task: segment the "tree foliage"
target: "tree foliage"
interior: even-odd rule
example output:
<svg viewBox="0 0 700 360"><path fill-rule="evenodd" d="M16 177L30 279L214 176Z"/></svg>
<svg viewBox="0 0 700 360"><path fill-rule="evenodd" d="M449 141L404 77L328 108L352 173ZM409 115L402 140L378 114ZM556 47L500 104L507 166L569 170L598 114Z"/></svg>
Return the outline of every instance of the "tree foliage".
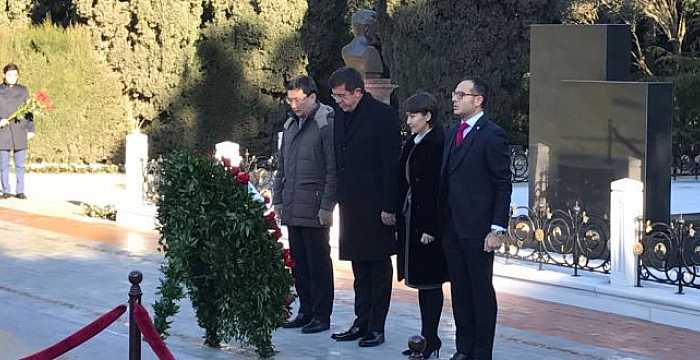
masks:
<svg viewBox="0 0 700 360"><path fill-rule="evenodd" d="M633 28L635 72L639 79L667 79L678 74L685 84L692 83L693 71L685 71L700 52L700 7L697 0L516 0L485 1L433 0L293 0L282 2L275 0L142 0L120 1L64 0L3 0L5 12L0 15L0 25L24 26L49 19L60 25L88 28L96 55L116 77L124 120L135 126L143 126L150 135L154 154L161 154L176 145L204 149L223 139L237 141L255 153L271 154L275 147L274 134L281 126L285 107L282 101L285 79L306 71L320 84L322 101L332 104L326 82L330 73L342 65L341 48L351 40L350 17L359 8L372 8L379 14L381 52L389 75L398 86L392 103L397 104L418 90L432 91L439 97L443 121L450 118L449 93L463 77L478 76L492 86L491 113L510 134L511 142L524 143L527 135L529 26L534 23L629 23ZM677 102L680 116L678 123L693 124L694 104ZM676 91L693 88L679 83ZM687 94L679 94L678 99L691 99Z"/></svg>
<svg viewBox="0 0 700 360"><path fill-rule="evenodd" d="M118 77L99 59L92 46L89 32L84 28L62 28L46 23L40 26L10 25L4 27L7 31L0 32L0 58L4 63L13 62L20 67L20 82L29 88L31 92L46 89L56 106L53 112L35 117L37 136L31 142L30 160L34 162L92 163L103 162L120 162L123 157L122 145L129 128L125 111L126 105L121 95Z"/></svg>
<svg viewBox="0 0 700 360"><path fill-rule="evenodd" d="M327 0L307 0L308 5L301 29L301 41L304 52L308 59L307 71L318 83L321 93L321 101L329 104L333 104L327 82L331 73L343 65L341 49L352 40L351 27L351 16L357 9L375 9L379 0L349 0L345 1Z"/></svg>
<svg viewBox="0 0 700 360"><path fill-rule="evenodd" d="M182 128L195 148L205 149L220 141L234 140L242 143L254 153L272 153L275 143L273 136L284 120L284 80L303 72L306 59L301 47L298 33L306 6L304 1L299 0L287 1L284 9L279 8L275 0L245 1L226 1L218 0L205 3L199 38L194 49L195 62L183 76L179 94L160 117L153 130L155 139L165 138L177 142L181 141Z"/></svg>
<svg viewBox="0 0 700 360"><path fill-rule="evenodd" d="M458 82L466 77L477 77L486 81L492 89L489 110L498 123L511 134L511 141L524 143L527 132L527 82L529 51L529 25L539 23L555 23L559 21L561 12L559 2L554 0L498 1L487 1L389 0L379 6L387 16L382 19L383 25L382 35L384 59L388 62L392 78L399 86L397 93L399 99L404 99L420 89L429 91L437 95L442 109L442 117L445 121L451 117L450 94Z"/></svg>
<svg viewBox="0 0 700 360"><path fill-rule="evenodd" d="M683 155L694 157L700 154L700 102L697 91L700 86L700 4L695 0L576 0L571 3L567 17L570 22L587 24L600 23L622 23L629 24L632 32L634 68L637 81L667 81L674 84L673 150L676 161Z"/></svg>

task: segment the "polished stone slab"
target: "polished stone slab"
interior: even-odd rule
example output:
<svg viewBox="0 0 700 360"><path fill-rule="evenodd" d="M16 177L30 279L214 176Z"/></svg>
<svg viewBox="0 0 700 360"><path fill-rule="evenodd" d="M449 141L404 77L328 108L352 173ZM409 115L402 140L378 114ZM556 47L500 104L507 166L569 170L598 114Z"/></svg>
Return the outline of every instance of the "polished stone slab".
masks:
<svg viewBox="0 0 700 360"><path fill-rule="evenodd" d="M645 188L645 217L657 221L667 221L670 210L670 192L672 89L670 83L629 82L630 54L630 33L627 25L534 25L531 29L530 127L529 146L529 205L534 208L570 209L577 203L589 212L608 218L610 211L610 183L621 178L630 178L644 182Z"/></svg>

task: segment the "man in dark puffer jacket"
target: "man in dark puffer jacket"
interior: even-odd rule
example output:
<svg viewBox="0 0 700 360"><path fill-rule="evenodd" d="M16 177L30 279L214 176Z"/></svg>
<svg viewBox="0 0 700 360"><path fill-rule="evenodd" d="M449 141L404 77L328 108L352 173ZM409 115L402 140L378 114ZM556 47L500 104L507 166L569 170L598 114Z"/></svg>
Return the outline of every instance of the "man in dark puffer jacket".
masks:
<svg viewBox="0 0 700 360"><path fill-rule="evenodd" d="M316 333L329 329L333 302L333 273L330 255L329 229L332 224L332 215L336 200L336 174L333 135L334 112L332 108L317 101L317 87L313 79L307 76L298 76L287 83L287 101L291 109L290 118L285 122L279 161L279 165L274 184L273 202L275 211L288 228L290 248L295 264L293 274L300 305L297 317L282 326L286 328L302 328L302 333Z"/></svg>

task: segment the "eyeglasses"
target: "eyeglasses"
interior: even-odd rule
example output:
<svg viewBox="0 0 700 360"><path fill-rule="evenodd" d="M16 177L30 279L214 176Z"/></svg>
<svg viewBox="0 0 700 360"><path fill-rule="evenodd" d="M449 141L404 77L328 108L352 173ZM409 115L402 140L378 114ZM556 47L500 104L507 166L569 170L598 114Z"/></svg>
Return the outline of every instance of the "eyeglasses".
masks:
<svg viewBox="0 0 700 360"><path fill-rule="evenodd" d="M339 94L331 93L331 96L336 102L341 101L347 97L353 94L351 93L343 94Z"/></svg>
<svg viewBox="0 0 700 360"><path fill-rule="evenodd" d="M337 102L341 101L346 98L353 95L358 91L362 91L359 89L355 89L355 90L345 93L341 94L331 93L331 97Z"/></svg>
<svg viewBox="0 0 700 360"><path fill-rule="evenodd" d="M285 100L286 103L291 105L292 104L298 104L302 102L308 98L308 95L301 98L292 98L286 97Z"/></svg>
<svg viewBox="0 0 700 360"><path fill-rule="evenodd" d="M480 94L466 93L459 91L454 92L454 90L451 94L452 97L455 98L460 99L460 100L466 96L483 96Z"/></svg>

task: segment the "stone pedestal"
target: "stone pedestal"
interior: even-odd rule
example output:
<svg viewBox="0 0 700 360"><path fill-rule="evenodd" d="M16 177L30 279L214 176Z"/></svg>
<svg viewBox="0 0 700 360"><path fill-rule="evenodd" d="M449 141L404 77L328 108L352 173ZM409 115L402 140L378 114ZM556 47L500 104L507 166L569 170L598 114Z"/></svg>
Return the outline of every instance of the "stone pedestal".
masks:
<svg viewBox="0 0 700 360"><path fill-rule="evenodd" d="M215 144L215 158L219 160L226 158L230 159L232 166L239 167L242 161L242 158L240 154L240 146L238 143L227 141L219 143Z"/></svg>
<svg viewBox="0 0 700 360"><path fill-rule="evenodd" d="M126 193L119 204L117 204L117 215L116 220L118 224L127 227L150 230L155 228L155 207L144 202L144 186L146 166L148 162L148 136L137 131L128 135L127 134L125 167L126 175Z"/></svg>
<svg viewBox="0 0 700 360"><path fill-rule="evenodd" d="M374 98L388 104L390 103L390 96L394 89L398 87L398 86L391 83L391 79L383 78L366 78L365 81L365 87L366 91L370 93Z"/></svg>
<svg viewBox="0 0 700 360"><path fill-rule="evenodd" d="M636 285L638 273L638 259L634 252L634 245L638 242L639 232L639 221L643 214L644 195L642 182L628 178L624 178L611 183L611 214L610 253L611 269L610 278L612 286L625 287L632 287Z"/></svg>
<svg viewBox="0 0 700 360"><path fill-rule="evenodd" d="M123 206L118 207L116 220L118 225L134 229L147 231L156 229L157 219L156 220L157 213L157 209L155 205L144 203L133 205Z"/></svg>

